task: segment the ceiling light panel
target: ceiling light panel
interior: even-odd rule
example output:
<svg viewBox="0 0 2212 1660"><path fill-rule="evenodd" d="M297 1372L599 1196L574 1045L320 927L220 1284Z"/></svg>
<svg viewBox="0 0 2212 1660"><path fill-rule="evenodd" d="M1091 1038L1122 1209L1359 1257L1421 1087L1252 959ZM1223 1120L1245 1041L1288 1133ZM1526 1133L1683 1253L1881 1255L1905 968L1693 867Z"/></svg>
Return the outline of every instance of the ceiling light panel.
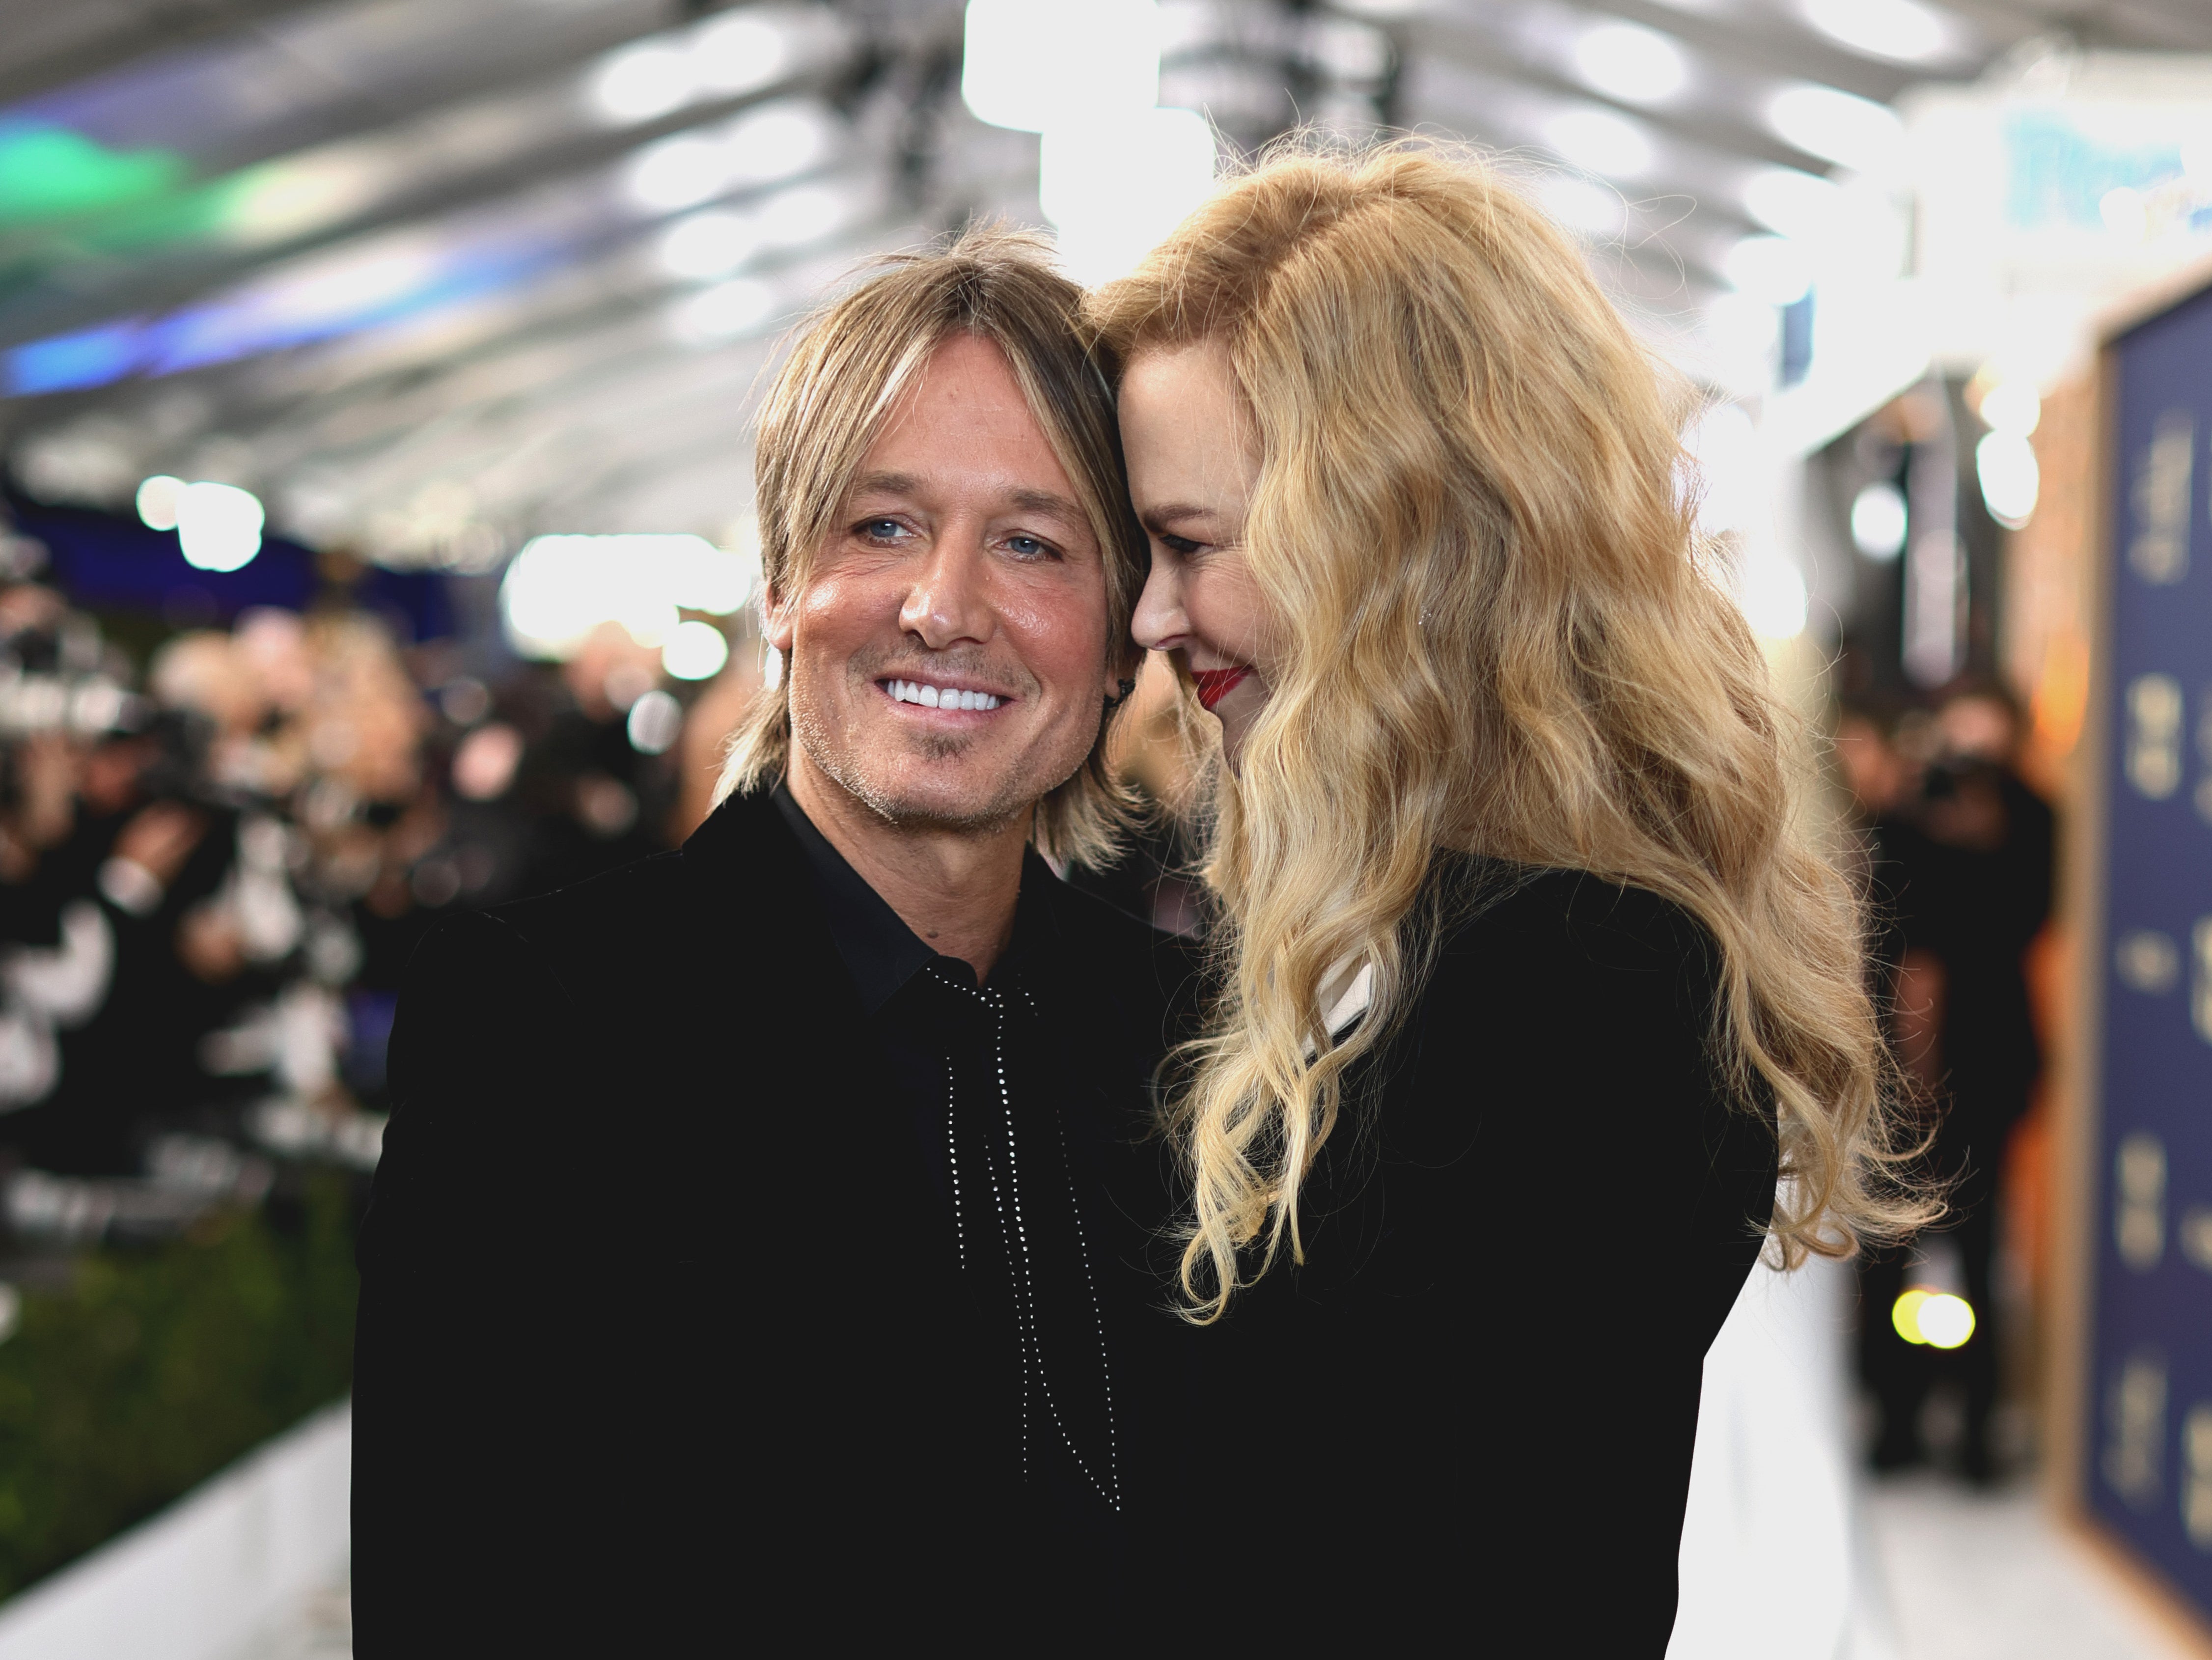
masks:
<svg viewBox="0 0 2212 1660"><path fill-rule="evenodd" d="M1626 205L1620 192L1586 179L1562 173L1543 181L1536 192L1539 202L1557 222L1569 229L1586 236L1607 240L1620 234L1626 223Z"/></svg>
<svg viewBox="0 0 2212 1660"><path fill-rule="evenodd" d="M1155 0L967 0L960 95L975 117L994 126L1038 132L1073 119L1093 119L1151 107L1158 101L1163 20Z"/></svg>
<svg viewBox="0 0 2212 1660"><path fill-rule="evenodd" d="M1904 127L1900 119L1890 106L1824 84L1796 83L1778 88L1765 101L1764 112L1767 126L1777 137L1806 153L1853 170L1887 176L1899 171L1903 161Z"/></svg>
<svg viewBox="0 0 2212 1660"><path fill-rule="evenodd" d="M1960 21L1919 0L1802 0L1803 17L1821 34L1854 52L1896 63L1917 66L1932 64L1959 55L1966 43L1965 28Z"/></svg>
<svg viewBox="0 0 2212 1660"><path fill-rule="evenodd" d="M18 395L88 388L138 374L170 374L395 324L530 281L609 238L631 235L637 214L657 216L756 190L815 170L841 153L845 130L834 112L809 100L787 100L757 106L719 126L663 140L640 151L619 171L619 188L580 189L560 181L520 198L346 240L275 265L155 319L131 316L28 341L0 356L0 384ZM806 196L757 204L752 210L762 242L783 248L810 245L868 216L872 204L824 189Z"/></svg>
<svg viewBox="0 0 2212 1660"><path fill-rule="evenodd" d="M20 284L0 308L0 340L43 337L149 304L171 303L198 271L213 283L247 257L483 194L512 193L534 181L599 167L623 141L589 112L590 89L617 53L593 69L521 89L459 100L364 136L337 140L211 179L199 179L167 151L122 150L58 130L47 137L100 163L96 182L111 190L131 185L110 204L51 229L32 226L20 258L40 280ZM842 31L822 8L749 9L623 50L683 57L686 103L710 111L748 83L818 70L845 49ZM789 174L791 151L816 144L803 119L779 112L738 140L757 149L757 163L738 157L710 192ZM0 150L25 135L46 131L27 126L0 134ZM685 205L672 180L661 179L659 195ZM149 171L166 156L167 173Z"/></svg>
<svg viewBox="0 0 2212 1660"><path fill-rule="evenodd" d="M596 119L612 126L653 121L694 104L726 100L772 87L806 62L818 58L837 30L830 16L814 9L750 7L718 15L694 27L634 42L605 55L588 70L582 82L586 100Z"/></svg>
<svg viewBox="0 0 2212 1660"><path fill-rule="evenodd" d="M1822 177L1796 169L1771 167L1757 171L1746 180L1742 194L1743 204L1753 220L1777 234L1809 241L1822 237L1838 219L1842 197L1839 188Z"/></svg>
<svg viewBox="0 0 2212 1660"><path fill-rule="evenodd" d="M1741 204L1749 157L1685 135L1674 119L1649 120L1533 87L1528 82L1431 52L1410 55L1400 105L1403 122L1468 134L1478 142L1526 155L1539 147L1560 158L1567 168L1553 178L1529 180L1541 204L1567 228L1608 246L1606 282L1614 289L1649 279L1650 303L1678 310L1702 287L1723 287L1722 267L1733 244L1759 227ZM1758 143L1776 155L1790 152L1762 135Z"/></svg>
<svg viewBox="0 0 2212 1660"><path fill-rule="evenodd" d="M1653 172L1657 155L1649 129L1639 122L1605 109L1588 106L1566 108L1544 120L1540 130L1543 143L1566 163L1601 178L1630 181L1647 179Z"/></svg>
<svg viewBox="0 0 2212 1660"><path fill-rule="evenodd" d="M1678 99L1692 84L1690 58L1680 42L1669 34L1632 22L1609 21L1586 28L1573 40L1570 56L1576 77L1595 92L1624 102L1644 106L1664 106Z"/></svg>
<svg viewBox="0 0 2212 1660"><path fill-rule="evenodd" d="M636 207L650 213L669 213L698 206L732 192L791 178L831 160L840 147L843 124L825 106L809 100L786 100L753 108L727 124L664 138L635 152L624 167L624 192Z"/></svg>
<svg viewBox="0 0 2212 1660"><path fill-rule="evenodd" d="M1771 306L1787 306L1802 299L1811 289L1816 274L1810 257L1801 244L1782 236L1756 235L1740 240L1723 261L1723 274L1735 289Z"/></svg>
<svg viewBox="0 0 2212 1660"><path fill-rule="evenodd" d="M1780 135L1768 106L1785 88L1811 83L1777 79L1773 67L1808 59L1849 66L1857 60L1813 41L1792 15L1747 19L1745 27L1723 32L1693 17L1680 30L1654 28L1553 0L1497 0L1479 9L1467 6L1422 25L1408 46L1393 117L1401 126L1434 120L1454 125L1454 116L1430 106L1421 88L1462 65L1521 94L1565 98L1597 96L1647 123L1663 152L1673 143L1723 160L1718 177L1672 173L1668 182L1702 197L1715 188L1732 201L1735 173L1746 162L1806 165L1810 153ZM1789 108L1794 129L1811 125L1801 110ZM1887 79L1890 71L1866 66L1875 79ZM1488 131L1500 124L1485 119L1477 127Z"/></svg>
<svg viewBox="0 0 2212 1660"><path fill-rule="evenodd" d="M447 106L495 88L524 87L573 66L590 54L659 25L659 0L610 0L587 6L548 6L536 0L340 0L262 19L252 27L179 51L158 52L8 107L8 122L49 124L112 149L162 148L182 153L199 168L222 171L434 107Z"/></svg>

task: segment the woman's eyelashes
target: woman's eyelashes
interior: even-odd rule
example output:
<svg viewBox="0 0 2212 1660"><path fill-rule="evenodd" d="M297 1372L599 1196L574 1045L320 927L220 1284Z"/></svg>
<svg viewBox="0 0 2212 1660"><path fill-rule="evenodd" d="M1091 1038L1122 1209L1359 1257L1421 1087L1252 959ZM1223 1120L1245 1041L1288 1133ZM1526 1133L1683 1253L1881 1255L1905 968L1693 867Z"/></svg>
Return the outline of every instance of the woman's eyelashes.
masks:
<svg viewBox="0 0 2212 1660"><path fill-rule="evenodd" d="M1157 539L1165 550L1180 558L1189 558L1203 550L1206 544L1193 539L1164 532L1156 532Z"/></svg>

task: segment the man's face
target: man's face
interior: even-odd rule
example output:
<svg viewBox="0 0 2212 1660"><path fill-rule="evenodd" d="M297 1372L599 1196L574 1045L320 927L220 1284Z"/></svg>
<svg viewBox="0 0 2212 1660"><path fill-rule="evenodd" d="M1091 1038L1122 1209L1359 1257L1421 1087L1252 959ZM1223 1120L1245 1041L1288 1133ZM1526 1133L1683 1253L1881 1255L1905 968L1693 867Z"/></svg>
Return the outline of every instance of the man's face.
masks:
<svg viewBox="0 0 2212 1660"><path fill-rule="evenodd" d="M996 345L959 334L941 344L870 450L802 591L771 596L767 638L786 658L793 731L805 760L884 820L904 826L993 830L1018 818L1079 767L1095 740L1114 670L1103 551L1067 477Z"/></svg>

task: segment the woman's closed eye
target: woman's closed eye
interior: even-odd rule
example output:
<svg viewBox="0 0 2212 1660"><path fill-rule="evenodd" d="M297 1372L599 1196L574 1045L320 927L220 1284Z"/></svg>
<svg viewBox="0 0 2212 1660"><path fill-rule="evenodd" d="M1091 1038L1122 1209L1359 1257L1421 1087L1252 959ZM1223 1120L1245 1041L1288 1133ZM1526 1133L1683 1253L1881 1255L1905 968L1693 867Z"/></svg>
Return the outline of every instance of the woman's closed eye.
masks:
<svg viewBox="0 0 2212 1660"><path fill-rule="evenodd" d="M1164 532L1156 532L1157 539L1164 549L1180 558L1188 558L1201 551L1208 544L1193 539Z"/></svg>

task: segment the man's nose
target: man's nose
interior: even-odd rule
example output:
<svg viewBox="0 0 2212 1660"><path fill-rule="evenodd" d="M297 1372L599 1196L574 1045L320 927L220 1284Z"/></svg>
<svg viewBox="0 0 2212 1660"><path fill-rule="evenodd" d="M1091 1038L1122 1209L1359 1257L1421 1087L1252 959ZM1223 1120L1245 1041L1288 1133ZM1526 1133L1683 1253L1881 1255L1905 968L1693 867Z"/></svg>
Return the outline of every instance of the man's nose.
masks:
<svg viewBox="0 0 2212 1660"><path fill-rule="evenodd" d="M1182 643L1189 633L1189 623L1183 611L1179 574L1174 567L1156 554L1132 619L1132 635L1139 645L1149 650L1170 650Z"/></svg>
<svg viewBox="0 0 2212 1660"><path fill-rule="evenodd" d="M984 551L973 537L945 537L938 542L915 578L899 615L902 628L933 651L965 642L988 641L994 629L994 615L988 592L988 568Z"/></svg>

